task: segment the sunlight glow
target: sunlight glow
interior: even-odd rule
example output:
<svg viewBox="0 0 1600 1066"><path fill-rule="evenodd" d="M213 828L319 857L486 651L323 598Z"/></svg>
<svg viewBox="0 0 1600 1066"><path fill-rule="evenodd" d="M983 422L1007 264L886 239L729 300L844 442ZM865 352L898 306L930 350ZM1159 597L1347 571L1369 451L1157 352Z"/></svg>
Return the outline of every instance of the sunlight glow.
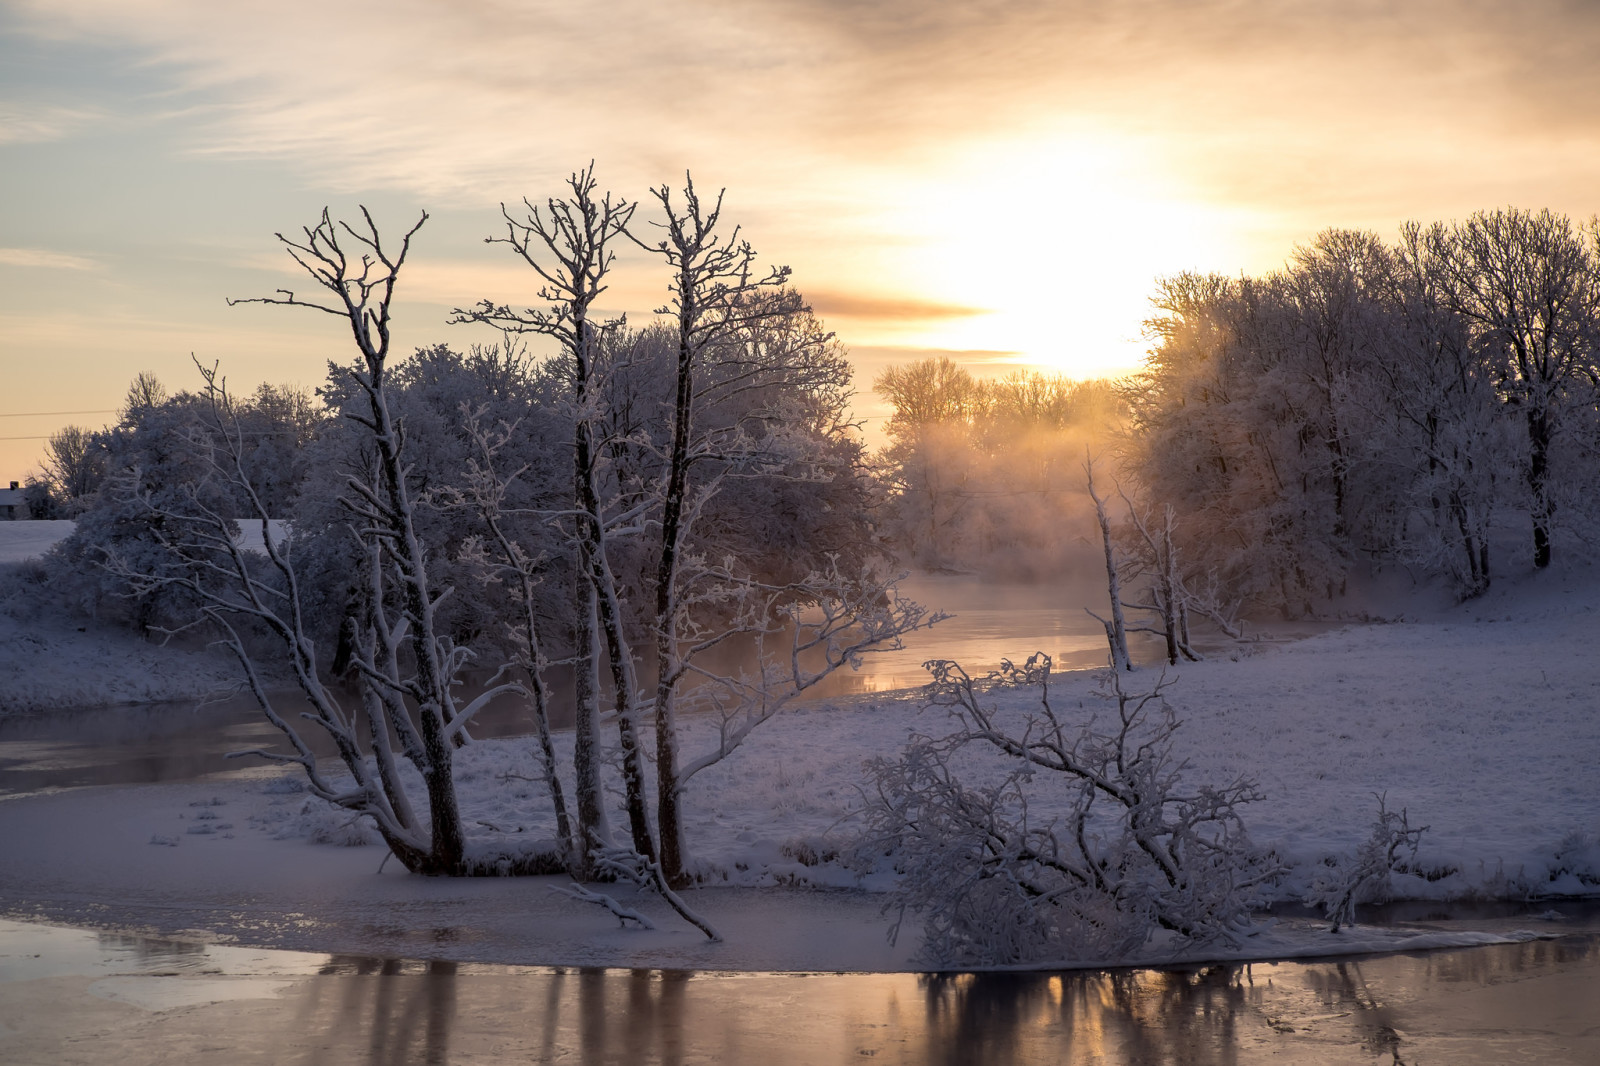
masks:
<svg viewBox="0 0 1600 1066"><path fill-rule="evenodd" d="M927 300L984 309L986 313L923 322L901 342L910 346L998 352L997 362L1036 366L1078 378L1125 372L1140 364L1145 347L1141 332L1157 277L1185 270L1227 269L1240 261L1237 211L1205 203L1183 187L1155 151L1132 139L1083 131L1008 138L975 148L966 144L942 167L901 195L898 222L921 231L898 265L907 288Z"/></svg>

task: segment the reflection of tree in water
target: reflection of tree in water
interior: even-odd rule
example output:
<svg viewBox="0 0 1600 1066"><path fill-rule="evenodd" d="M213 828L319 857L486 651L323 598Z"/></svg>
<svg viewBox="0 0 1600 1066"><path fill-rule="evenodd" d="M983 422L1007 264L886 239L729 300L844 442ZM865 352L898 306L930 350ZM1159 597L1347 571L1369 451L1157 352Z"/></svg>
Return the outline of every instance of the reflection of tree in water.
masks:
<svg viewBox="0 0 1600 1066"><path fill-rule="evenodd" d="M450 1036L456 1018L458 964L450 961L410 962L403 960L334 955L319 971L319 977L337 977L337 981L317 981L315 989L338 990L337 995L307 997L291 1033L316 1041L305 1063L366 1063L372 1066L449 1062Z"/></svg>
<svg viewBox="0 0 1600 1066"><path fill-rule="evenodd" d="M1600 952L1600 937L1590 935L1483 947L1475 950L1431 954L1423 957L1429 983L1458 983L1488 985L1582 962Z"/></svg>
<svg viewBox="0 0 1600 1066"><path fill-rule="evenodd" d="M674 1066L708 1059L776 1066L856 1055L880 1061L934 1066L1123 1063L1157 1066L1230 1066L1253 1051L1287 1055L1294 1061L1324 1061L1331 1050L1345 1047L1360 1061L1412 1062L1417 1048L1400 1034L1415 1025L1433 990L1461 984L1479 987L1581 964L1600 952L1600 937L1581 937L1441 953L1308 963L1219 965L1196 969L1039 974L845 975L814 978L768 974L728 978L685 971L553 969L533 973L459 972L455 964L331 956L295 1004L299 1014L285 1032L284 1061L319 1063L437 1063L490 1052L507 1062L567 1061Z"/></svg>
<svg viewBox="0 0 1600 1066"><path fill-rule="evenodd" d="M142 969L152 970L175 966L190 968L185 964L191 964L208 955L208 945L199 942L170 940L103 932L96 935L97 946L105 953L125 953L137 959L143 964Z"/></svg>
<svg viewBox="0 0 1600 1066"><path fill-rule="evenodd" d="M710 1034L687 1034L684 1017L691 972L636 970L624 972L586 969L579 971L579 1022L582 1033L583 1062L658 1062L666 1066L676 1066L684 1061L685 1053ZM622 1001L608 1003L608 996Z"/></svg>
<svg viewBox="0 0 1600 1066"><path fill-rule="evenodd" d="M1390 1055L1394 1064L1403 1062L1400 1051L1402 1041L1396 1026L1396 1012L1369 987L1360 962L1340 962L1307 969L1306 983L1316 992L1324 1007L1348 1014L1348 1023L1361 1042L1362 1047L1375 1055Z"/></svg>
<svg viewBox="0 0 1600 1066"><path fill-rule="evenodd" d="M972 1063L1113 1061L1204 1066L1234 1061L1235 1027L1246 997L1240 966L1215 966L1193 971L1150 971L1088 972L1053 975L986 974L932 975L923 978L931 1062Z"/></svg>
<svg viewBox="0 0 1600 1066"><path fill-rule="evenodd" d="M1412 1001L1424 998L1431 989L1447 985L1484 987L1538 975L1547 975L1594 957L1600 950L1600 936L1578 936L1559 939L1483 946L1470 949L1381 958L1365 965L1360 961L1345 961L1307 966L1304 980L1326 1009L1348 1012L1348 1023L1367 1051L1379 1056L1391 1056L1393 1063L1404 1063L1397 1013L1380 991L1369 984L1368 970L1382 973L1381 984L1390 988L1389 995Z"/></svg>

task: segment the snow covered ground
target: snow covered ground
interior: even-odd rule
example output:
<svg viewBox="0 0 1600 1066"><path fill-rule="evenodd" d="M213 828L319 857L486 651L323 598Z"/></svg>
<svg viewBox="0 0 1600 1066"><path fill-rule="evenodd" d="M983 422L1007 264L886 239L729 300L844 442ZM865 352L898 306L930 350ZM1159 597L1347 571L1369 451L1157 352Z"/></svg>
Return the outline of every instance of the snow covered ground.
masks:
<svg viewBox="0 0 1600 1066"><path fill-rule="evenodd" d="M768 724L742 751L696 778L687 800L690 845L706 884L691 901L721 926L726 943L709 945L654 900L634 900L657 920L658 931L622 930L601 910L558 895L550 878L447 880L407 877L374 846L332 846L312 840L359 845L368 836L299 792L291 775L265 767L190 784L85 790L13 799L0 805L0 911L64 921L206 932L270 945L532 963L673 966L725 969L899 969L912 965L913 934L890 946L881 907L892 872L852 858L867 759L897 754L913 731L937 735L948 727L943 715L906 693L801 707ZM1399 896L1438 900L1594 896L1600 889L1600 573L1585 563L1564 563L1550 572L1504 578L1479 601L1346 628L1289 644L1263 644L1178 669L1170 697L1184 723L1177 744L1191 763L1185 780L1221 783L1241 772L1258 780L1266 799L1243 810L1253 838L1295 865L1279 894L1293 901L1322 857L1352 850L1369 833L1380 793L1427 830L1415 874L1394 878ZM534 776L531 744L516 739L473 744L460 760L466 819L482 849L550 835L542 787L518 778ZM1274 957L1463 942L1509 930L1373 929L1333 937L1312 923L1279 922L1229 954ZM1093 673L1060 674L1052 685L1057 707L1098 707ZM690 723L690 755L712 742L708 723ZM1035 816L1047 816L1051 797L1041 793ZM1156 680L1147 669L1132 684Z"/></svg>
<svg viewBox="0 0 1600 1066"><path fill-rule="evenodd" d="M0 579L0 719L9 714L35 714L117 704L203 700L238 688L238 668L231 655L195 645L162 646L125 628L57 615L42 616L26 597L7 603L8 589ZM0 568L38 558L73 531L73 521L0 521ZM262 543L260 527L246 527L241 531L244 545L259 551Z"/></svg>
<svg viewBox="0 0 1600 1066"><path fill-rule="evenodd" d="M0 564L20 562L41 556L73 531L76 524L73 520L30 521L0 522ZM241 533L242 543L247 549L262 550L263 538L259 527L244 523ZM273 522L274 544L282 534L286 524L282 522Z"/></svg>
<svg viewBox="0 0 1600 1066"><path fill-rule="evenodd" d="M43 555L49 548L72 532L76 522L68 520L29 521L0 522L0 564L18 562Z"/></svg>

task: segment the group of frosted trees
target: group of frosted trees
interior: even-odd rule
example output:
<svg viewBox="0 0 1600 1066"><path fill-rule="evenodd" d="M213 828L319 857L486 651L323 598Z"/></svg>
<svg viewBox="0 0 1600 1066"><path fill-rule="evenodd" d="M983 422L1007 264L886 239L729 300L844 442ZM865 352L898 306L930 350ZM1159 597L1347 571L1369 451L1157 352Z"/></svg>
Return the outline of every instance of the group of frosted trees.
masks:
<svg viewBox="0 0 1600 1066"><path fill-rule="evenodd" d="M1101 457L1129 556L1144 555L1154 533L1170 538L1186 584L1216 590L1221 602L1300 615L1337 596L1357 563L1396 564L1445 579L1464 597L1485 591L1496 567L1495 532L1520 527L1525 557L1538 568L1549 564L1559 535L1592 528L1600 468L1600 232L1549 212L1481 211L1459 224L1406 225L1392 244L1364 232L1329 230L1298 251L1282 271L1262 277L1183 274L1160 282L1146 367L1114 389L1020 375L983 383L948 362L928 361L887 371L876 387L895 406L882 466L892 489L886 525L907 555L921 562L993 568L1009 551L1042 551L1085 532L1064 519L1082 497L1086 448Z"/></svg>
<svg viewBox="0 0 1600 1066"><path fill-rule="evenodd" d="M1070 532L1086 535L1092 527L1082 525L1081 476L1085 449L1118 419L1119 401L1107 381L1077 381L1023 370L996 380L979 379L947 359L928 359L884 371L874 387L894 408L885 430L890 442L879 456L880 472L890 493L881 520L906 561L934 568L992 569L1002 560L1037 571L1054 571L1066 564L1059 553Z"/></svg>
<svg viewBox="0 0 1600 1066"><path fill-rule="evenodd" d="M427 216L402 236L383 235L369 215L352 224L323 218L280 242L305 274L303 287L250 301L324 314L354 343L355 359L331 369L316 430L296 453L293 499L280 493L263 458L255 403L232 396L217 369L201 366L202 389L152 400L152 413L127 432L144 450L109 467L90 513L55 558L57 567L92 561L125 598L150 604L168 630L199 620L235 654L264 713L283 732L288 749L253 753L302 768L313 794L370 821L408 870L449 874L565 869L576 875L642 878L667 895L692 878L681 805L693 776L735 751L758 726L827 675L927 621L920 608L897 597L869 521L873 493L845 415L849 365L790 285L786 268L758 272L752 248L693 187L653 189L654 220L635 219L636 206L599 193L589 172L573 175L565 195L505 212L502 243L529 268L529 293L518 305L489 299L452 317L498 327L500 342L462 354L440 344L403 359L391 351L391 322L411 245ZM522 700L536 724L531 777L544 783L558 839L544 852L464 826L454 768L481 710L503 700ZM657 323L639 329L595 314L618 248L627 243L659 257L669 281ZM551 719L558 701L576 708L571 764L559 766ZM687 706L703 709L715 727L702 749L684 750L678 716ZM271 674L293 678L304 714L284 700ZM239 523L260 527L262 551L244 550Z"/></svg>
<svg viewBox="0 0 1600 1066"><path fill-rule="evenodd" d="M1182 275L1162 283L1147 368L1123 391L1131 410L1126 469L1149 497L1174 507L1186 566L1218 575L1240 600L1297 614L1339 591L1351 566L1363 560L1398 562L1448 579L1466 597L1487 589L1496 561L1491 550L1493 528L1519 525L1527 559L1539 568L1549 564L1559 530L1581 531L1591 523L1600 432L1600 266L1595 233L1551 212L1479 212L1460 224L1406 225L1393 245L1365 232L1327 231L1297 253L1284 271L1261 278Z"/></svg>

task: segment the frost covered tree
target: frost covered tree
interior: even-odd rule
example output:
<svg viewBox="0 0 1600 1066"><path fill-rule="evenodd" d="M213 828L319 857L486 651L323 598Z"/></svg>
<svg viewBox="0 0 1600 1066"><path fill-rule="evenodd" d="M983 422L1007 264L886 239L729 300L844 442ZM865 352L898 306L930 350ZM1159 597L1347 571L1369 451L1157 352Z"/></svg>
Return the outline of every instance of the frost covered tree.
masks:
<svg viewBox="0 0 1600 1066"><path fill-rule="evenodd" d="M1552 456L1575 409L1593 405L1597 374L1596 343L1600 317L1600 266L1591 242L1564 217L1545 211L1504 210L1477 213L1454 228L1442 254L1453 308L1473 325L1474 339L1490 362L1503 400L1518 415L1525 429L1524 465L1535 567L1548 567L1552 556L1551 537L1556 491L1552 481Z"/></svg>
<svg viewBox="0 0 1600 1066"><path fill-rule="evenodd" d="M574 638L577 671L575 760L578 833L583 849L611 843L602 791L599 725L601 691L599 669L602 658L609 664L623 759L627 810L635 848L649 859L654 856L645 809L645 790L635 702L639 692L632 638L625 625L622 593L613 559L613 526L630 523L635 516L608 511L604 484L607 447L602 419L607 372L602 336L621 324L594 320L592 304L606 289L606 278L615 260L614 243L622 238L635 206L598 193L592 167L569 177L567 198L550 198L540 207L524 199L525 214L520 218L502 205L507 235L489 242L506 244L541 279L537 295L548 306L521 310L486 299L473 310L457 310L454 321L488 323L510 335L530 334L554 339L561 348L560 371L572 428L572 502L568 516L571 541L576 550L578 606Z"/></svg>
<svg viewBox="0 0 1600 1066"><path fill-rule="evenodd" d="M1163 698L1166 681L1139 695L1124 691L1119 670L1110 671L1104 704L1092 710L1058 708L1050 695L1050 659L1038 653L1020 668L1008 663L985 679L973 679L953 661L932 661L931 705L948 709L955 729L944 737L915 736L899 759L873 762L867 843L891 857L901 876L898 901L923 918L925 958L941 964L964 965L1124 958L1162 931L1181 945L1235 939L1261 890L1283 872L1275 858L1249 844L1240 809L1260 797L1254 782L1241 778L1220 786L1187 784L1174 740L1180 723ZM999 766L975 781L997 755Z"/></svg>
<svg viewBox="0 0 1600 1066"><path fill-rule="evenodd" d="M1388 302L1397 316L1393 343L1376 366L1394 416L1389 431L1374 441L1390 458L1388 469L1411 474L1393 480L1394 538L1402 558L1450 576L1465 597L1487 590L1490 580L1489 529L1503 494L1501 482L1516 471L1514 439L1496 394L1494 373L1479 345L1474 344L1468 320L1454 310L1449 271L1452 235L1444 225L1404 225L1395 249Z"/></svg>
<svg viewBox="0 0 1600 1066"><path fill-rule="evenodd" d="M345 530L355 543L357 609L345 628L358 696L353 705L331 681L327 643L318 639L295 562L296 540L275 535L261 471L254 469L246 423L216 370L201 368L206 388L195 398L196 428L180 442L193 474L157 493L133 486L124 499L148 517L166 563L135 563L113 555L107 564L136 590L179 589L237 658L261 710L289 743L290 752L241 752L302 768L313 795L371 820L393 854L412 872L455 875L482 871L467 850L454 779L454 758L472 716L494 699L522 689L514 682L493 686L465 706L457 701L456 680L474 653L441 630L438 608L451 591L433 583L428 546L421 535L404 433L389 403L392 300L402 267L426 214L394 245L385 243L365 209L360 227L333 221L326 212L297 238L278 238L315 287L309 296L286 288L269 297L240 301L309 309L333 316L350 331L359 359L346 372L353 396L360 398L342 413L359 428L364 445L345 473L340 498ZM263 678L253 649L264 639L274 645L310 708L296 716L285 714ZM304 730L319 729L336 750L344 777L330 772ZM241 519L260 526L265 554L244 551L237 526Z"/></svg>
<svg viewBox="0 0 1600 1066"><path fill-rule="evenodd" d="M94 467L95 488L66 501L62 511L78 520L74 530L45 560L52 586L62 601L102 619L122 621L139 628L175 624L192 606L176 588L153 589L134 596L126 583L99 565L109 551L126 565L158 567L173 561L156 537L163 520L145 504L148 500L181 511L190 485L210 483L209 505L240 516L246 512L239 494L208 477L210 468L197 460L194 441L208 439L206 396L185 390L171 395L151 373L135 378L116 424L83 437L92 447L86 454ZM230 401L232 416L238 423L243 467L254 482L258 496L276 519L285 517L306 473L305 452L321 421L307 394L291 387L263 384L254 395Z"/></svg>
<svg viewBox="0 0 1600 1066"><path fill-rule="evenodd" d="M665 186L653 192L663 216L656 235L628 234L666 263L671 281L661 323L639 330L591 322L589 309L611 266L610 244L631 220L633 207L599 195L591 170L569 180L569 194L508 223L509 245L538 275L547 309L517 309L489 300L456 318L557 339L561 354L545 364L565 381L578 467L566 526L578 549L585 596L593 595L619 733L624 802L632 850L671 887L689 881L680 805L690 778L738 748L752 730L826 675L874 648L892 646L902 631L927 622L923 611L893 596L891 578L871 547L860 454L843 413L849 372L841 351L786 283L787 269L758 271L752 247L721 221L721 202L702 201L690 180L680 194ZM714 708L722 723L715 749L687 757L680 751L678 707L687 698ZM579 769L580 826L588 848L612 846L603 824L582 814L584 787ZM599 711L601 685L579 673L580 720ZM749 657L747 669L730 673L708 667L710 656L737 647ZM655 789L649 790L641 738L653 725Z"/></svg>
<svg viewBox="0 0 1600 1066"><path fill-rule="evenodd" d="M1123 390L1133 412L1126 467L1143 497L1176 510L1183 556L1249 605L1303 614L1337 595L1350 569L1361 561L1398 562L1444 577L1465 597L1481 593L1490 583L1489 532L1496 515L1513 509L1529 515L1535 566L1547 566L1563 510L1574 533L1592 521L1593 472L1600 270L1590 236L1551 212L1480 212L1457 226L1408 224L1392 246L1366 234L1330 230L1299 251L1283 271L1260 279L1181 276L1163 281L1150 331L1154 344L1144 371Z"/></svg>

